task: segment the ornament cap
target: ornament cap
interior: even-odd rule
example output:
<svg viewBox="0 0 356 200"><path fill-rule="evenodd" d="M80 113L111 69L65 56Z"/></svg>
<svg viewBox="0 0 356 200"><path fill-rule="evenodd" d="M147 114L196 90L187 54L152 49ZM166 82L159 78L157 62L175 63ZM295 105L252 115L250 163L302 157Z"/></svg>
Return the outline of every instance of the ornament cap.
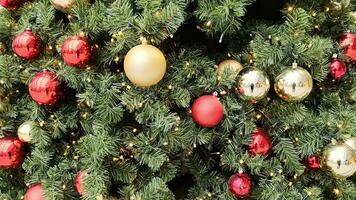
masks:
<svg viewBox="0 0 356 200"><path fill-rule="evenodd" d="M29 26L24 30L27 31L32 32L32 30L30 26Z"/></svg>
<svg viewBox="0 0 356 200"><path fill-rule="evenodd" d="M296 61L295 60L292 64L292 68L297 68L298 66L298 65Z"/></svg>
<svg viewBox="0 0 356 200"><path fill-rule="evenodd" d="M338 56L335 52L332 56L332 58L335 58L335 60Z"/></svg>

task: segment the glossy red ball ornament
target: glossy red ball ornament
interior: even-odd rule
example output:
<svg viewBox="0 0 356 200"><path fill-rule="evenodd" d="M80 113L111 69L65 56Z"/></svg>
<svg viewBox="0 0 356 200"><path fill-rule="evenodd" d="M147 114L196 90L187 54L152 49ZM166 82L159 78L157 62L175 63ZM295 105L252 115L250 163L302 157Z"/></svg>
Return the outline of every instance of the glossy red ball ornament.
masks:
<svg viewBox="0 0 356 200"><path fill-rule="evenodd" d="M12 10L16 9L20 7L26 2L29 0L0 0L0 6L4 7L4 8Z"/></svg>
<svg viewBox="0 0 356 200"><path fill-rule="evenodd" d="M92 52L91 47L87 38L86 37L78 36L73 36L69 38L63 43L63 44L61 48L61 54L64 61L67 65L74 67L84 67L89 63L91 56Z"/></svg>
<svg viewBox="0 0 356 200"><path fill-rule="evenodd" d="M307 157L305 160L305 165L307 168L315 171L320 169L321 167L320 157L316 155L314 155Z"/></svg>
<svg viewBox="0 0 356 200"><path fill-rule="evenodd" d="M338 80L342 78L346 73L347 69L345 64L340 60L336 58L333 58L329 66L329 72L332 78L336 80Z"/></svg>
<svg viewBox="0 0 356 200"><path fill-rule="evenodd" d="M80 194L81 196L85 195L84 187L83 185L83 181L87 175L88 174L84 171L78 171L80 172L76 175L75 180L75 188L79 195Z"/></svg>
<svg viewBox="0 0 356 200"><path fill-rule="evenodd" d="M201 126L207 128L211 128L219 124L223 117L224 113L223 105L220 102L217 97L216 97L212 95L204 95L195 100L193 104L191 109L192 113L192 117L195 122Z"/></svg>
<svg viewBox="0 0 356 200"><path fill-rule="evenodd" d="M30 95L34 101L40 105L53 105L57 103L60 98L62 93L61 94L60 82L54 73L49 71L44 71L36 74L32 79L29 85L29 91Z"/></svg>
<svg viewBox="0 0 356 200"><path fill-rule="evenodd" d="M344 49L344 54L349 58L351 62L355 62L356 60L356 34L352 33L344 33L341 37L339 42L340 46Z"/></svg>
<svg viewBox="0 0 356 200"><path fill-rule="evenodd" d="M262 129L261 128L257 128L252 134L252 139L249 145L249 149L248 151L251 156L262 155L260 156L265 156L268 154L272 147L272 143L270 138L266 132Z"/></svg>
<svg viewBox="0 0 356 200"><path fill-rule="evenodd" d="M249 195L251 191L252 187L252 183L248 175L244 173L237 173L233 175L229 178L228 185L229 190L233 195L235 197L245 197Z"/></svg>
<svg viewBox="0 0 356 200"><path fill-rule="evenodd" d="M24 200L45 200L45 197L42 184L38 183L37 184L31 185L26 192L25 197L24 195Z"/></svg>
<svg viewBox="0 0 356 200"><path fill-rule="evenodd" d="M20 141L17 137L2 137L4 138L0 138L0 168L3 169L13 169L18 167L22 165L24 158L24 143Z"/></svg>
<svg viewBox="0 0 356 200"><path fill-rule="evenodd" d="M34 34L30 28L27 28L26 30L18 34L12 42L12 48L16 55L23 59L30 60L39 57L42 51L43 47L42 45L42 41L38 36Z"/></svg>

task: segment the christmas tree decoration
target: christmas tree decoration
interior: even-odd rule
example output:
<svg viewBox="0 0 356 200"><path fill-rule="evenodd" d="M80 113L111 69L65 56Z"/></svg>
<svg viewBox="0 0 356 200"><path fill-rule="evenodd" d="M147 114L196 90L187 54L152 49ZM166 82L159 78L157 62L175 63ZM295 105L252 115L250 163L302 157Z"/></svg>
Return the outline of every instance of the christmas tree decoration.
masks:
<svg viewBox="0 0 356 200"><path fill-rule="evenodd" d="M41 53L43 49L42 41L38 36L34 34L30 28L27 28L26 30L18 34L15 38L12 43L12 48L16 55L24 59L29 60L37 58Z"/></svg>
<svg viewBox="0 0 356 200"><path fill-rule="evenodd" d="M237 173L233 175L229 178L228 185L229 190L235 198L236 197L244 197L249 196L250 193L252 188L252 183L249 176L247 174L243 173Z"/></svg>
<svg viewBox="0 0 356 200"><path fill-rule="evenodd" d="M24 200L45 200L45 195L44 193L42 184L38 183L36 184L34 184L30 186L26 192L25 197L24 195Z"/></svg>
<svg viewBox="0 0 356 200"><path fill-rule="evenodd" d="M313 85L313 81L311 76L308 71L302 68L297 66L297 63L293 63L293 65L291 69L287 69L282 72L281 74L276 77L274 87L277 94L280 98L288 102L296 102L304 100L310 93L312 91Z"/></svg>
<svg viewBox="0 0 356 200"><path fill-rule="evenodd" d="M356 34L347 32L341 36L339 43L340 45L344 50L344 53L350 60L352 62L356 61Z"/></svg>
<svg viewBox="0 0 356 200"><path fill-rule="evenodd" d="M20 7L26 2L29 0L0 0L0 6L4 7L5 8L10 10L14 10Z"/></svg>
<svg viewBox="0 0 356 200"><path fill-rule="evenodd" d="M235 78L237 75L243 68L242 64L237 61L232 59L228 59L223 61L218 65L217 72L219 76L223 76L225 72L226 73L228 72L232 74L227 75L232 78Z"/></svg>
<svg viewBox="0 0 356 200"><path fill-rule="evenodd" d="M218 98L212 95L204 95L195 100L193 104L191 109L192 113L192 117L195 122L201 126L206 128L210 128L214 127L219 124L222 119L224 114L224 110L223 106L218 99Z"/></svg>
<svg viewBox="0 0 356 200"><path fill-rule="evenodd" d="M163 78L166 71L167 66L165 57L163 53L157 48L151 45L149 45L144 42L140 45L138 45L129 50L129 51L125 57L124 62L124 70L127 77L131 82L138 86L143 87L148 87L157 84Z"/></svg>
<svg viewBox="0 0 356 200"><path fill-rule="evenodd" d="M92 52L92 50L89 42L87 38L82 36L76 35L78 36L72 36L65 40L61 48L61 54L64 62L68 65L74 67L85 67L89 62L91 58Z"/></svg>
<svg viewBox="0 0 356 200"><path fill-rule="evenodd" d="M24 159L24 143L21 142L18 138L14 137L2 137L4 138L0 138L0 169L11 169L19 167L22 163Z"/></svg>
<svg viewBox="0 0 356 200"><path fill-rule="evenodd" d="M305 165L308 169L316 171L320 169L321 167L320 157L316 155L312 155L308 157L305 160Z"/></svg>
<svg viewBox="0 0 356 200"><path fill-rule="evenodd" d="M34 101L40 105L53 105L57 103L60 98L62 93L61 94L60 82L54 73L49 71L44 71L36 74L32 79L29 85L29 91L30 95Z"/></svg>
<svg viewBox="0 0 356 200"><path fill-rule="evenodd" d="M88 174L84 171L78 171L80 172L76 175L75 180L75 186L76 190L78 193L78 194L82 196L86 194L85 193L83 183L84 180L87 175Z"/></svg>
<svg viewBox="0 0 356 200"><path fill-rule="evenodd" d="M239 74L238 78L236 91L243 100L247 100L252 102L255 103L259 100L263 99L267 95L270 88L270 82L266 73L258 69L254 68L247 68L242 70Z"/></svg>
<svg viewBox="0 0 356 200"><path fill-rule="evenodd" d="M356 137L352 137L347 139L344 141L344 144L348 145L350 147L356 152Z"/></svg>
<svg viewBox="0 0 356 200"><path fill-rule="evenodd" d="M337 55L335 54L334 53L333 58L329 66L329 72L333 79L338 80L342 78L346 73L347 69L346 66L341 60L337 59Z"/></svg>
<svg viewBox="0 0 356 200"><path fill-rule="evenodd" d="M23 142L25 142L30 143L32 139L32 131L34 124L32 121L26 121L20 125L17 130L17 134L19 139Z"/></svg>
<svg viewBox="0 0 356 200"><path fill-rule="evenodd" d="M272 147L272 143L270 138L266 132L262 129L261 128L257 128L252 134L252 139L249 145L249 151L248 151L251 156L262 155L260 156L265 156L268 154Z"/></svg>
<svg viewBox="0 0 356 200"><path fill-rule="evenodd" d="M50 0L50 1L55 9L56 9L62 12L67 13L71 12L71 11L73 7L76 2L76 0Z"/></svg>
<svg viewBox="0 0 356 200"><path fill-rule="evenodd" d="M329 146L328 146L324 152L322 164L328 166L332 173L339 177L349 177L353 175L356 171L356 154L353 150L352 148L345 144L333 144Z"/></svg>

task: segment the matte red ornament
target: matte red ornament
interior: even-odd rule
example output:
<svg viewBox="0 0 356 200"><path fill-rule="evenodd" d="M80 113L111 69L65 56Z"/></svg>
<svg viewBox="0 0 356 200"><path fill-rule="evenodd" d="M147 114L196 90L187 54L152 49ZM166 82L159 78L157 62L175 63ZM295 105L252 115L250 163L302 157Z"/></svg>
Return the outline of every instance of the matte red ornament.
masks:
<svg viewBox="0 0 356 200"><path fill-rule="evenodd" d="M235 197L245 197L249 195L251 191L252 187L252 183L248 175L244 173L237 173L233 175L229 178L228 185L229 190L233 195Z"/></svg>
<svg viewBox="0 0 356 200"><path fill-rule="evenodd" d="M75 180L75 186L76 190L81 196L85 195L85 193L83 185L83 181L84 179L87 175L88 174L84 171L78 171L80 172L76 175Z"/></svg>
<svg viewBox="0 0 356 200"><path fill-rule="evenodd" d="M329 70L330 74L331 75L333 79L337 80L342 78L346 73L347 69L344 63L340 60L336 58L333 58L329 66Z"/></svg>
<svg viewBox="0 0 356 200"><path fill-rule="evenodd" d="M356 34L352 33L345 33L341 36L339 43L342 48L344 48L344 54L349 58L351 62L355 62L356 60Z"/></svg>
<svg viewBox="0 0 356 200"><path fill-rule="evenodd" d="M0 0L0 5L5 8L8 9L12 10L16 9L20 7L26 2L29 0Z"/></svg>
<svg viewBox="0 0 356 200"><path fill-rule="evenodd" d="M261 128L257 128L252 134L252 140L250 144L249 145L249 151L248 151L251 156L261 155L264 156L268 154L272 147L271 139L270 138L266 132L262 129Z"/></svg>
<svg viewBox="0 0 356 200"><path fill-rule="evenodd" d="M18 34L15 38L12 43L12 48L16 55L24 59L29 60L39 57L42 51L43 47L42 45L42 41L38 36L34 34L30 28L27 28L26 30Z"/></svg>
<svg viewBox="0 0 356 200"><path fill-rule="evenodd" d="M38 183L37 184L31 185L28 189L24 197L24 200L45 200L45 197L42 184Z"/></svg>
<svg viewBox="0 0 356 200"><path fill-rule="evenodd" d="M305 165L307 168L315 171L320 169L321 167L320 161L320 157L316 155L314 155L307 157L305 160Z"/></svg>
<svg viewBox="0 0 356 200"><path fill-rule="evenodd" d="M59 81L54 73L49 71L44 71L36 74L32 79L29 85L29 91L30 95L34 101L40 105L53 105L57 103L61 96L62 95L60 85L60 81Z"/></svg>
<svg viewBox="0 0 356 200"><path fill-rule="evenodd" d="M191 108L193 120L201 126L207 128L211 128L219 124L223 117L224 113L223 105L220 102L217 97L216 97L212 95L204 95L195 100Z"/></svg>
<svg viewBox="0 0 356 200"><path fill-rule="evenodd" d="M65 63L70 66L75 67L85 67L89 62L91 57L92 51L88 40L86 37L78 36L73 36L64 41L61 50L62 57Z"/></svg>
<svg viewBox="0 0 356 200"><path fill-rule="evenodd" d="M22 165L24 158L24 143L20 141L17 137L2 137L4 138L0 138L0 168L3 169L13 169L18 167Z"/></svg>

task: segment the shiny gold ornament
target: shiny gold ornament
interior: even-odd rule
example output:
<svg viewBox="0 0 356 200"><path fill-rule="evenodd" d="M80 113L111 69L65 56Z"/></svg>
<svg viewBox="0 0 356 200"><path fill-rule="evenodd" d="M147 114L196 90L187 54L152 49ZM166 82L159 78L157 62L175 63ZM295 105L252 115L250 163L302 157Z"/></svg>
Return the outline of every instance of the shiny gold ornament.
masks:
<svg viewBox="0 0 356 200"><path fill-rule="evenodd" d="M77 0L50 0L54 8L56 8L56 9L65 13L69 13L73 7L76 1Z"/></svg>
<svg viewBox="0 0 356 200"><path fill-rule="evenodd" d="M344 145L345 144L349 146L356 152L356 137L352 137L347 139L344 141Z"/></svg>
<svg viewBox="0 0 356 200"><path fill-rule="evenodd" d="M222 76L227 73L231 73L227 75L229 76L227 77L235 78L237 75L243 68L242 64L236 61L237 60L228 59L223 61L218 65L217 72L219 76Z"/></svg>
<svg viewBox="0 0 356 200"><path fill-rule="evenodd" d="M25 122L21 124L18 128L17 133L18 137L22 142L26 142L30 143L32 139L32 132L34 124L32 121L25 121Z"/></svg>
<svg viewBox="0 0 356 200"><path fill-rule="evenodd" d="M238 76L237 86L236 91L242 99L246 100L251 101L254 103L257 101L262 99L267 95L270 88L270 82L266 73L258 69L250 67L251 68L246 68L241 71Z"/></svg>
<svg viewBox="0 0 356 200"><path fill-rule="evenodd" d="M356 169L356 154L348 145L344 144L334 144L329 146L328 146L324 153L323 158L323 165L324 165L328 166L331 171L337 176L342 177L349 177L353 175L355 173Z"/></svg>
<svg viewBox="0 0 356 200"><path fill-rule="evenodd" d="M162 52L157 48L151 45L143 43L134 47L129 51L125 57L124 62L124 69L125 73L129 80L138 86L144 87L148 87L157 84L163 77L166 71L167 66L166 65L166 60Z"/></svg>
<svg viewBox="0 0 356 200"><path fill-rule="evenodd" d="M310 93L313 87L313 81L311 76L308 71L300 67L298 67L296 63L293 63L293 67L284 71L278 76L276 77L274 86L275 90L279 97L288 102L296 102L301 101L307 97Z"/></svg>

